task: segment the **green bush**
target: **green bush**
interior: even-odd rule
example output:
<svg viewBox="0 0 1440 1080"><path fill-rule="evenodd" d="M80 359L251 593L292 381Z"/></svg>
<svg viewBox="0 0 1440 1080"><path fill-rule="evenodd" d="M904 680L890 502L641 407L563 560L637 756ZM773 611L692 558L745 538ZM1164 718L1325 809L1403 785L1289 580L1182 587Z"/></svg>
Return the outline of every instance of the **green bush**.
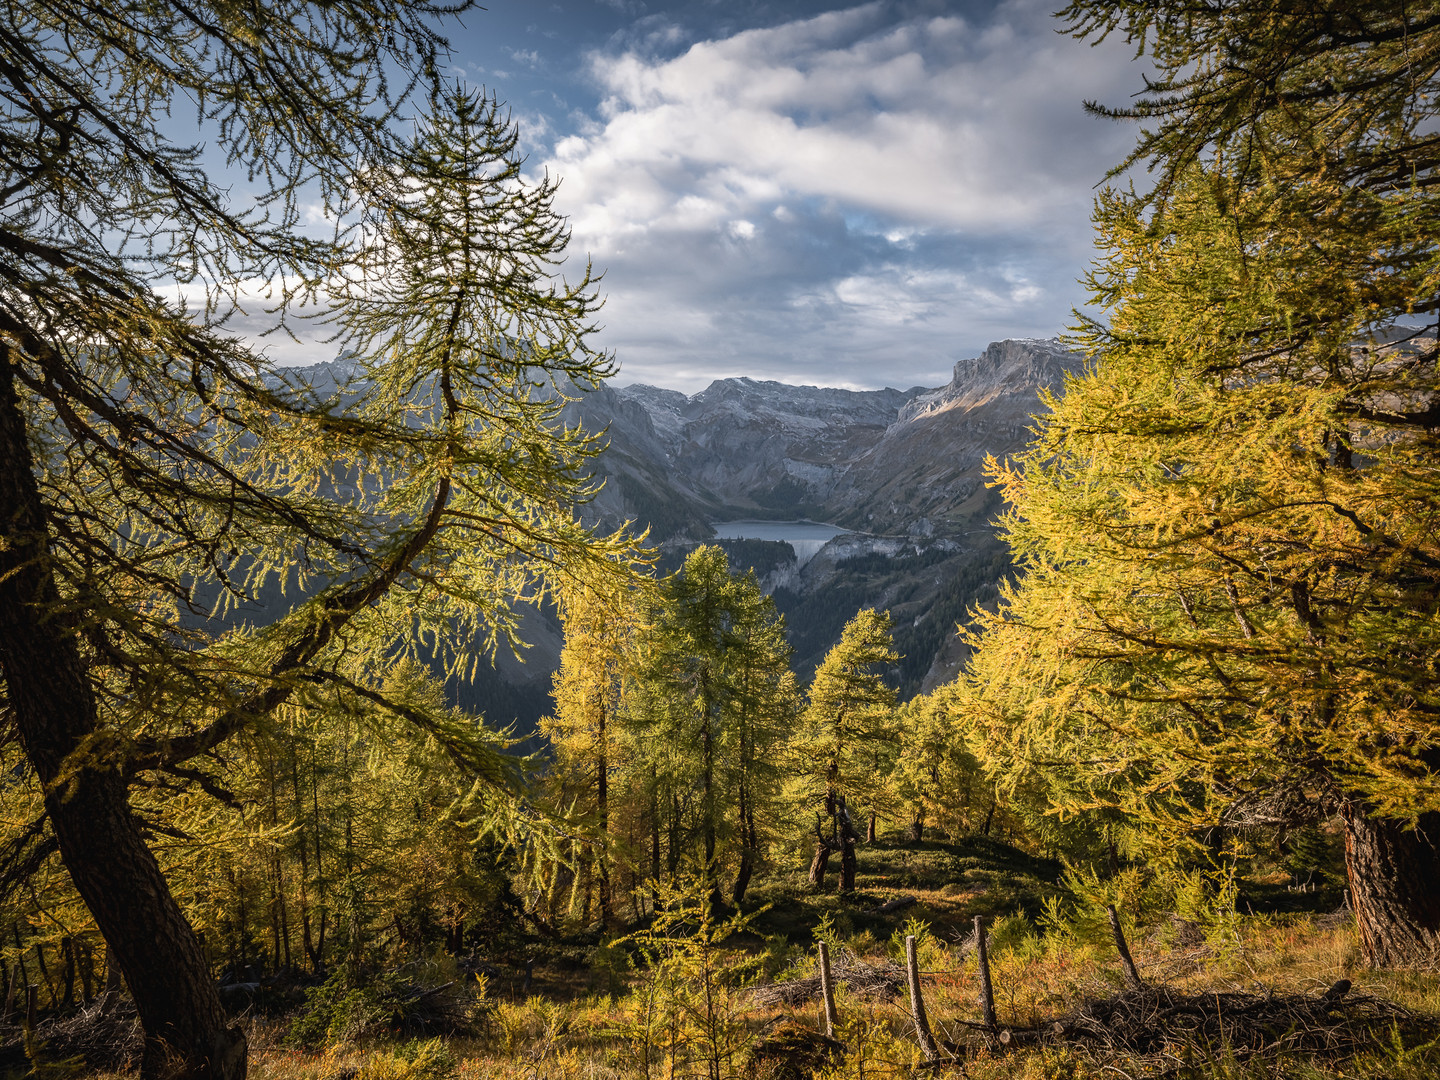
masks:
<svg viewBox="0 0 1440 1080"><path fill-rule="evenodd" d="M374 986L355 986L349 972L342 968L319 986L306 991L306 1005L292 1023L284 1041L289 1046L312 1050L354 1040L384 1019L385 1013Z"/></svg>
<svg viewBox="0 0 1440 1080"><path fill-rule="evenodd" d="M368 1058L357 1074L356 1080L444 1080L456 1071L457 1060L440 1038L426 1040L416 1040L403 1044L392 1051L377 1053Z"/></svg>
<svg viewBox="0 0 1440 1080"><path fill-rule="evenodd" d="M1038 948L1039 940L1034 927L1023 910L998 918L990 929L988 945L990 952L996 955L1012 953L1022 956L1030 955Z"/></svg>

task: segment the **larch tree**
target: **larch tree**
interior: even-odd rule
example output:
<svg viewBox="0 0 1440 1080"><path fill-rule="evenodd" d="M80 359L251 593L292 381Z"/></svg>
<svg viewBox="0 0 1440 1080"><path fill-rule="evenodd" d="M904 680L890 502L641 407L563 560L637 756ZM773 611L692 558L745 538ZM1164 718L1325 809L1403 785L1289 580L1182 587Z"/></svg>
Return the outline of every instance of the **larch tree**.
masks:
<svg viewBox="0 0 1440 1080"><path fill-rule="evenodd" d="M731 754L727 755L726 784L734 810L733 828L740 853L731 889L731 901L738 906L745 898L749 883L761 860L764 819L773 812L783 777L783 759L778 753L799 714L800 697L783 620L770 597L762 593L752 573L736 579L736 618L732 631L733 647L729 667L733 706L730 727Z"/></svg>
<svg viewBox="0 0 1440 1080"><path fill-rule="evenodd" d="M796 696L783 620L752 575L732 576L724 550L704 545L690 555L681 570L658 585L626 694L625 723L639 769L647 773L652 813L652 854L658 878L661 833L666 834L667 874L690 862L707 881L713 910L722 904L720 873L727 862L737 863L732 897L742 900L758 856L760 808L773 802L779 785L779 764L772 753L794 715Z"/></svg>
<svg viewBox="0 0 1440 1080"><path fill-rule="evenodd" d="M577 890L589 894L588 876L593 873L598 893L599 916L603 925L611 921L613 905L612 888L611 779L625 767L620 715L626 671L633 657L640 632L638 596L607 596L580 583L563 591L559 605L565 637L559 667L553 678L553 714L541 719L541 730L550 742L552 761L549 785L562 810L593 820L595 840L581 844L571 856L576 862ZM588 912L588 898L581 905Z"/></svg>
<svg viewBox="0 0 1440 1080"><path fill-rule="evenodd" d="M948 708L944 694L919 695L902 705L895 713L895 746L889 781L895 799L906 811L908 842L921 843L927 823L943 824L952 834L965 826L973 828L992 816L996 805L992 783L982 774L979 763L969 749L969 741L959 716Z"/></svg>
<svg viewBox="0 0 1440 1080"><path fill-rule="evenodd" d="M970 702L988 722L991 762L1007 773L1046 772L1059 806L1115 808L1174 837L1218 824L1287 823L1337 813L1344 822L1350 891L1367 959L1376 966L1433 966L1440 953L1440 695L1435 667L1440 634L1440 488L1436 488L1440 395L1435 334L1396 324L1437 308L1436 87L1440 66L1440 9L1424 4L1308 2L1252 6L1080 2L1063 13L1080 37L1120 33L1150 54L1161 73L1135 105L1111 113L1147 124L1132 161L1150 161L1159 179L1150 193L1106 192L1095 214L1104 255L1088 279L1094 300L1109 318L1079 328L1091 365L1050 408L1029 451L995 472L1015 510L1006 523L1027 575L988 624L969 681Z"/></svg>
<svg viewBox="0 0 1440 1080"><path fill-rule="evenodd" d="M875 767L876 755L889 746L894 736L896 694L884 677L899 658L892 645L890 614L867 609L859 612L844 627L841 638L817 668L791 748L806 804L815 809L816 846L809 873L810 884L822 888L832 853L841 854L841 892L853 891L855 886L857 830L853 816L861 805L876 806L887 800L886 771Z"/></svg>
<svg viewBox="0 0 1440 1080"><path fill-rule="evenodd" d="M495 737L384 678L396 658L441 652L460 674L483 645L514 638L516 602L538 594L537 566L578 575L614 573L621 548L582 529L571 509L591 492L584 462L599 446L558 422L563 392L606 377L612 362L588 344L596 298L587 272L572 286L555 281L567 230L552 208L553 183L522 183L513 131L492 101L436 85L413 128L397 122L445 48L431 22L456 7L369 0L329 4L111 5L60 1L5 6L0 19L0 629L1 717L17 733L44 811L10 850L20 868L45 846L56 848L135 998L145 1035L142 1075L243 1077L246 1040L227 1024L204 954L148 845L128 792L138 783L212 789L225 766L218 749L287 703L384 710L410 723L471 777L503 789L517 774ZM227 320L255 295L281 319L298 302L330 299L330 325L363 380L339 396L300 387L227 329ZM301 226L308 207L322 205L336 229L320 238ZM265 618L241 618L237 609L263 596ZM193 121L194 143L173 137Z"/></svg>

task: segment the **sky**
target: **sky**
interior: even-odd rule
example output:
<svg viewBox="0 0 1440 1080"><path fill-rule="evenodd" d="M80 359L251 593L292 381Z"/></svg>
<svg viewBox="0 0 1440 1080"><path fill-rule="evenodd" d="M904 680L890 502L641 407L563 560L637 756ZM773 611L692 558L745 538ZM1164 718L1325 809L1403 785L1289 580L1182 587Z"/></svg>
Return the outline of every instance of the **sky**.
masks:
<svg viewBox="0 0 1440 1080"><path fill-rule="evenodd" d="M954 364L1004 337L1050 337L1064 330L1086 295L1077 281L1094 255L1090 213L1097 186L1134 143L1134 129L1085 114L1084 99L1121 103L1142 86L1142 71L1123 42L1091 46L1058 32L1054 0L880 0L859 5L810 0L489 0L448 25L453 73L498 95L514 111L531 172L560 178L557 208L571 219L571 257L604 271L601 343L621 364L617 384L645 382L693 393L728 375L854 388L944 385Z"/></svg>

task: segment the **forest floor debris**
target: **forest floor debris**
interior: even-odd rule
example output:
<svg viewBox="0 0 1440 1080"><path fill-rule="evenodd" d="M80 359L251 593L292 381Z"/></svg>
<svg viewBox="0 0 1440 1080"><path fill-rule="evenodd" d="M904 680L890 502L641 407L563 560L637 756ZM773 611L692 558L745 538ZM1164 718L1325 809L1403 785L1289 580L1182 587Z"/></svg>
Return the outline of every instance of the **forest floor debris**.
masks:
<svg viewBox="0 0 1440 1080"><path fill-rule="evenodd" d="M883 960L872 962L861 959L848 949L841 947L833 950L831 960L832 977L837 983L845 985L854 997L888 1002L897 997L905 985L905 970L901 965ZM754 1001L763 1006L794 1006L818 1000L821 992L821 981L818 973L755 987L750 993Z"/></svg>
<svg viewBox="0 0 1440 1080"><path fill-rule="evenodd" d="M1256 1053L1312 1055L1334 1060L1383 1047L1400 1028L1429 1039L1440 1033L1436 1018L1420 1016L1393 1001L1368 993L1350 993L1350 980L1340 980L1322 995L1220 991L1193 993L1167 986L1149 986L1086 1002L1080 1009L1030 1028L1004 1028L995 1041L1014 1047L1037 1044L1075 1044L1094 1049L1145 1056L1186 1054L1196 1049L1242 1056Z"/></svg>
<svg viewBox="0 0 1440 1080"><path fill-rule="evenodd" d="M893 842L871 846L861 863L861 889L849 896L806 889L802 872L757 881L757 920L770 924L723 942L713 960L712 1011L705 1038L676 1038L675 1031L709 1009L694 970L660 977L593 927L579 927L559 941L525 940L511 953L396 958L357 977L252 976L228 993L250 1040L252 1080L641 1080L672 1074L690 1080L710 1075L702 1051L712 1038L722 1075L747 1080L909 1080L934 1074L992 1080L1432 1080L1440 1073L1440 977L1426 972L1374 972L1364 967L1352 916L1320 895L1309 912L1184 914L1132 900L1122 910L1136 921L1129 941L1146 987L1123 991L1115 947L1103 915L1076 907L1046 906L1045 866L992 842L953 845L929 841L908 851ZM124 1002L103 1020L85 1009L62 1017L41 1013L30 1056L20 1027L0 1024L0 1076L133 1078L141 1046L133 1007ZM916 1038L899 957L909 934L919 935L924 1000L936 1035L951 1052L928 1064ZM973 918L984 914L1000 1027L982 1030ZM839 1006L833 1046L825 1036L814 937L828 940ZM984 880L990 892L971 896L950 887ZM896 896L915 900L882 914L874 909Z"/></svg>
<svg viewBox="0 0 1440 1080"><path fill-rule="evenodd" d="M133 1000L116 995L108 998L103 996L71 1013L48 1017L38 1023L28 1047L24 1029L17 1023L0 1024L0 1075L18 1075L30 1072L35 1060L81 1064L90 1071L123 1072L138 1067L143 1047L143 1035Z"/></svg>

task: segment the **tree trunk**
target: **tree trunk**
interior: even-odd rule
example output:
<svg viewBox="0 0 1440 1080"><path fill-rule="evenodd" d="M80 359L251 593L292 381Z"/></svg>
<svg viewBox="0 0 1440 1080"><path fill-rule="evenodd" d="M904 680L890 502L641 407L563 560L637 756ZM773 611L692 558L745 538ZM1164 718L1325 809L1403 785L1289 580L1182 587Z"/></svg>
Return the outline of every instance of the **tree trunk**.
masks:
<svg viewBox="0 0 1440 1080"><path fill-rule="evenodd" d="M823 889L825 876L827 872L830 855L834 848L826 839L823 833L821 815L817 812L815 825L816 847L809 872L809 884L816 889Z"/></svg>
<svg viewBox="0 0 1440 1080"><path fill-rule="evenodd" d="M1440 812L1421 815L1418 829L1409 829L1396 822L1373 819L1359 800L1347 800L1342 806L1346 845L1346 866L1352 904L1367 963L1374 968L1433 968L1440 959Z"/></svg>
<svg viewBox="0 0 1440 1080"><path fill-rule="evenodd" d="M322 847L322 835L318 793L319 775L315 744L312 740L311 747L311 790L314 827L314 840L317 905L319 912L314 967L317 974L323 966L328 920L328 908L326 902ZM348 732L347 728L344 761L348 786L349 781L348 760ZM348 855L350 835L349 811L347 798L346 842Z"/></svg>
<svg viewBox="0 0 1440 1080"><path fill-rule="evenodd" d="M867 827L866 840L867 844L876 842L877 836L877 813L872 810L869 814Z"/></svg>
<svg viewBox="0 0 1440 1080"><path fill-rule="evenodd" d="M35 945L36 959L44 980L50 1006L54 1008L58 1005L59 1001L54 983L45 960L44 941L37 941Z"/></svg>
<svg viewBox="0 0 1440 1080"><path fill-rule="evenodd" d="M857 866L855 845L856 841L855 835L848 833L842 836L841 856L840 893L849 893L854 891L856 886L856 872Z"/></svg>
<svg viewBox="0 0 1440 1080"><path fill-rule="evenodd" d="M91 947L87 942L81 942L78 947L78 961L81 980L83 999L83 1003L87 1008L93 1001L93 987L94 981L93 958Z"/></svg>
<svg viewBox="0 0 1440 1080"><path fill-rule="evenodd" d="M673 885L677 877L681 852L680 841L681 816L678 792L672 791L670 802L670 815L667 824L666 866L667 874L667 884Z"/></svg>
<svg viewBox="0 0 1440 1080"><path fill-rule="evenodd" d="M737 909L743 901L754 870L758 848L758 836L747 790L742 786L741 793L740 816L741 859L732 891L732 900Z"/></svg>
<svg viewBox="0 0 1440 1080"><path fill-rule="evenodd" d="M809 884L817 889L823 889L825 876L828 871L829 858L832 850L823 840L817 840L816 848L809 871Z"/></svg>
<svg viewBox="0 0 1440 1080"><path fill-rule="evenodd" d="M239 1029L229 1028L196 935L180 911L130 809L126 784L99 728L96 702L75 637L62 614L49 549L49 538L24 421L14 389L11 356L0 357L0 625L0 671L23 747L43 786L45 805L66 867L131 989L146 1036L140 1072L146 1080L196 1078L242 1080L246 1071L246 1041Z"/></svg>
<svg viewBox="0 0 1440 1080"><path fill-rule="evenodd" d="M62 1010L71 1008L74 1002L74 992L77 967L73 939L67 935L61 938L60 950L64 966L63 971L64 996L61 1002Z"/></svg>
<svg viewBox="0 0 1440 1080"><path fill-rule="evenodd" d="M601 839L601 846L597 856L599 916L602 931L607 930L612 921L612 896L608 861L609 847L608 753L606 714L603 705L600 710L597 735L599 747L596 778L597 790L597 806Z"/></svg>
<svg viewBox="0 0 1440 1080"><path fill-rule="evenodd" d="M295 816L300 864L298 904L302 930L302 946L313 973L319 973L321 957L313 939L308 894L309 873L307 840L303 823L304 813L298 766L298 755L292 745L290 759L292 783L295 806Z"/></svg>
<svg viewBox="0 0 1440 1080"><path fill-rule="evenodd" d="M856 865L856 843L858 837L843 796L837 798L840 833L841 867L840 893L848 893L855 891Z"/></svg>
<svg viewBox="0 0 1440 1080"><path fill-rule="evenodd" d="M652 767L651 783L653 787L650 802L651 845L651 911L659 911L659 896L658 889L661 876L661 849L658 795L654 792L655 773Z"/></svg>
<svg viewBox="0 0 1440 1080"><path fill-rule="evenodd" d="M753 873L754 863L753 854L749 846L742 847L740 862L732 889L732 903L737 907L742 903Z"/></svg>
<svg viewBox="0 0 1440 1080"><path fill-rule="evenodd" d="M702 872L708 887L710 917L718 920L723 909L723 901L716 862L717 836L716 803L714 791L715 748L716 736L714 728L716 717L709 700L708 687L702 683L701 696L705 718L701 732L702 754L702 832L704 865Z"/></svg>
<svg viewBox="0 0 1440 1080"><path fill-rule="evenodd" d="M917 810L911 821L908 832L908 842L912 844L917 844L922 843L924 823L924 816L923 811Z"/></svg>

